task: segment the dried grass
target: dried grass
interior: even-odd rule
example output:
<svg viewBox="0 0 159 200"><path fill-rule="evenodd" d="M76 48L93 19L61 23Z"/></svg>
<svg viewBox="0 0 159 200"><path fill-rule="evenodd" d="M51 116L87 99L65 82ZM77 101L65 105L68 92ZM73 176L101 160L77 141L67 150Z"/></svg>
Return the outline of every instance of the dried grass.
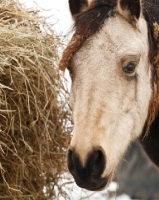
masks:
<svg viewBox="0 0 159 200"><path fill-rule="evenodd" d="M61 174L65 169L65 158L66 148L69 142L70 134L70 115L66 104L67 100L67 91L64 87L63 82L63 78L59 73L57 65L58 59L58 48L62 46L60 40L51 29L51 34L41 32L39 25L45 30L49 30L49 28L42 19L38 16L38 12L28 10L22 7L18 2L11 0L0 0L0 91L0 199L39 199L54 199L55 195L54 186L60 187L58 183ZM63 192L59 187L59 192Z"/></svg>

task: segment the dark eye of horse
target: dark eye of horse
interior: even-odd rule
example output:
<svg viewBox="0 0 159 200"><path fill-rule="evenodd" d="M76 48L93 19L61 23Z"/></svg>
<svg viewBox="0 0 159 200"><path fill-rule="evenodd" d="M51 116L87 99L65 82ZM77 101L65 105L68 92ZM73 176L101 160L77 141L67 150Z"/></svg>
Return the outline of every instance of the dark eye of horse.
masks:
<svg viewBox="0 0 159 200"><path fill-rule="evenodd" d="M136 67L136 63L132 62L130 62L130 64L129 62L127 66L123 68L123 71L128 74L130 74L134 72Z"/></svg>

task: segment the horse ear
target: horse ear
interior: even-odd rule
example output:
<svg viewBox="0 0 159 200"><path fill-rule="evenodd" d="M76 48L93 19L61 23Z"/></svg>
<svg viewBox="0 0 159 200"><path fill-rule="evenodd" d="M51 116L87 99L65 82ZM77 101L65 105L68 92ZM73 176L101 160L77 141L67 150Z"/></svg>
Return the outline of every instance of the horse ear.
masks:
<svg viewBox="0 0 159 200"><path fill-rule="evenodd" d="M89 4L89 1L87 0L69 0L69 5L70 11L74 20L76 19L76 15L83 11L84 11L88 8Z"/></svg>
<svg viewBox="0 0 159 200"><path fill-rule="evenodd" d="M133 22L133 23L137 21L139 19L141 12L141 0L118 0L118 10L120 14L124 16L127 20Z"/></svg>

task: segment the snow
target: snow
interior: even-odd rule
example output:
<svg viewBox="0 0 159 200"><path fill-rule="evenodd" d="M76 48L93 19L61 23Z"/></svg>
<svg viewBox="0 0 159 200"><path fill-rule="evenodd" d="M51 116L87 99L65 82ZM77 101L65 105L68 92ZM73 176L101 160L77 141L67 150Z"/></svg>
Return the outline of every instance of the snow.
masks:
<svg viewBox="0 0 159 200"><path fill-rule="evenodd" d="M60 184L63 188L63 189L69 197L70 200L108 200L106 199L113 200L130 200L130 198L125 194L122 195L117 197L117 192L118 186L116 182L112 182L108 188L102 191L96 192L92 192L78 187L74 181L72 177L69 173L64 173L62 176L61 180L59 182L59 186ZM58 195L58 191L57 187L55 188L57 195L57 199L55 200L65 200L66 198L62 196Z"/></svg>

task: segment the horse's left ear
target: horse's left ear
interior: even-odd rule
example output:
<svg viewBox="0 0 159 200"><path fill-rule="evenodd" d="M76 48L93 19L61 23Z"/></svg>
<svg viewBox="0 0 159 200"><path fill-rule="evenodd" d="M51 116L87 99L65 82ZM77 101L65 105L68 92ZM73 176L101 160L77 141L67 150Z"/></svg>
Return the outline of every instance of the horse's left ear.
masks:
<svg viewBox="0 0 159 200"><path fill-rule="evenodd" d="M85 11L87 9L89 5L89 1L87 0L69 0L69 8L71 13L74 20L76 20L76 15L83 11Z"/></svg>
<svg viewBox="0 0 159 200"><path fill-rule="evenodd" d="M118 0L118 12L123 16L129 21L133 23L133 24L139 19L141 12L141 0Z"/></svg>

